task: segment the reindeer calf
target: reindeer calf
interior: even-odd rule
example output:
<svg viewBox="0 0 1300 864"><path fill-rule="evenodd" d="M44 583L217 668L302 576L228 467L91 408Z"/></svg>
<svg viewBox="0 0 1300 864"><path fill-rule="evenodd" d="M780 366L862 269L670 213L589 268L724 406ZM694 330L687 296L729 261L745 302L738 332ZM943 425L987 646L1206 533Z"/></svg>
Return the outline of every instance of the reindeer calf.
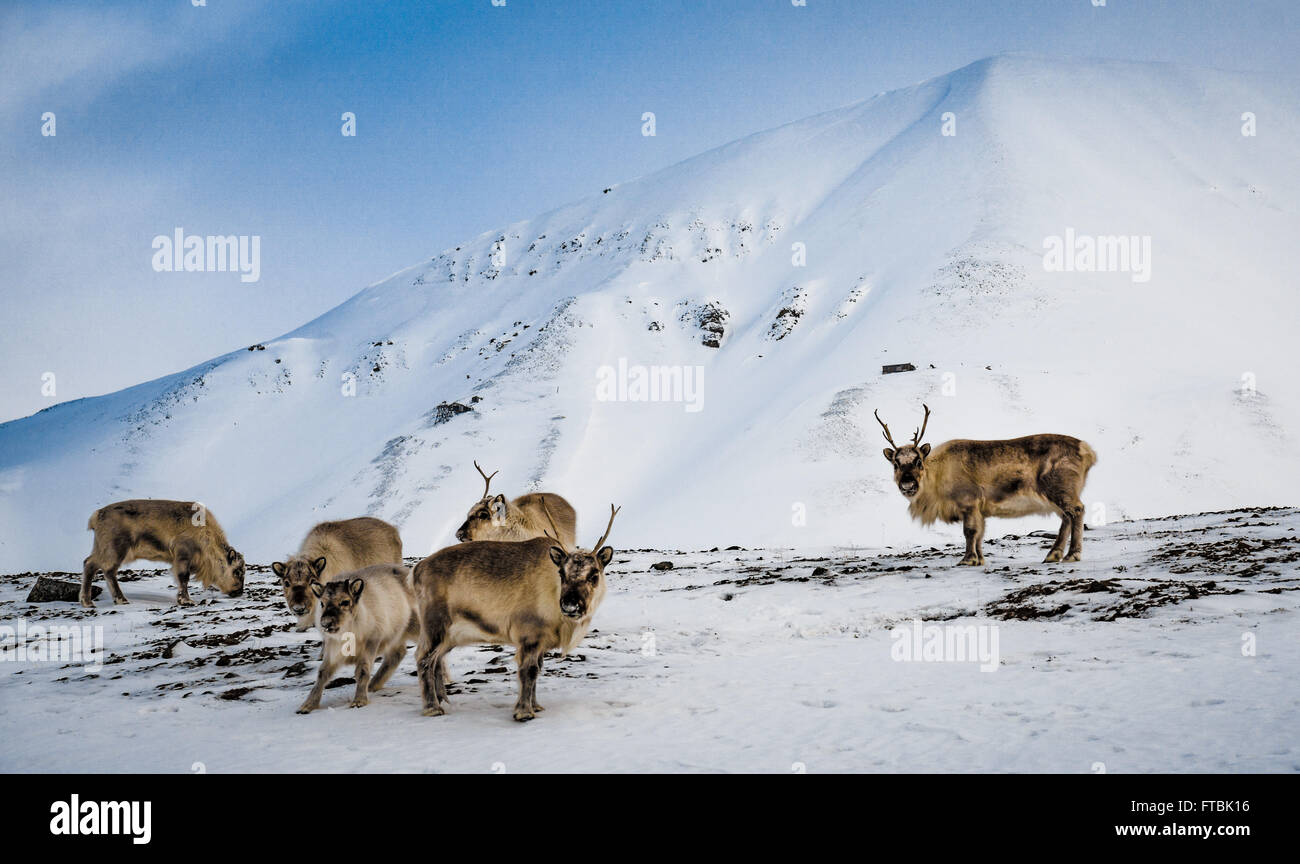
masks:
<svg viewBox="0 0 1300 864"><path fill-rule="evenodd" d="M213 515L197 502L137 499L113 503L97 510L89 518L88 529L94 532L92 552L83 562L83 574L79 599L83 607L94 608L90 589L95 574L102 569L115 605L128 603L115 576L122 566L138 559L170 563L177 586L177 604L194 605L187 590L190 577L195 575L205 588L214 586L232 597L241 595L244 586L245 564L243 556L230 546L222 529Z"/></svg>
<svg viewBox="0 0 1300 864"><path fill-rule="evenodd" d="M900 447L893 442L887 425L875 414L891 447L882 451L894 470L895 483L909 503L909 514L926 526L938 521L963 524L966 543L965 553L959 564L981 566L985 563L981 547L986 517L1003 518L1055 513L1061 516L1061 527L1044 563L1080 560L1084 526L1084 507L1080 498L1089 469L1097 462L1096 453L1086 442L1068 435L1040 434L1006 440L949 440L934 448L921 442L931 411L925 405L925 417L911 444Z"/></svg>
<svg viewBox="0 0 1300 864"><path fill-rule="evenodd" d="M322 657L316 681L305 702L296 711L304 715L318 708L323 691L339 667L349 659L355 660L356 690L349 707L362 707L368 704L368 693L380 689L396 670L405 655L408 641L418 637L419 625L406 567L382 563L349 572L328 583L311 582L311 590L320 601L316 608L316 625L323 637ZM383 658L380 670L371 679L375 657Z"/></svg>
<svg viewBox="0 0 1300 864"><path fill-rule="evenodd" d="M305 631L313 625L316 599L310 587L312 581L328 582L339 574L378 564L402 564L402 543L398 530L390 524L374 517L360 517L351 519L318 523L304 538L298 552L284 561L272 563L272 570L281 581L286 603L291 613L297 616L297 632Z"/></svg>

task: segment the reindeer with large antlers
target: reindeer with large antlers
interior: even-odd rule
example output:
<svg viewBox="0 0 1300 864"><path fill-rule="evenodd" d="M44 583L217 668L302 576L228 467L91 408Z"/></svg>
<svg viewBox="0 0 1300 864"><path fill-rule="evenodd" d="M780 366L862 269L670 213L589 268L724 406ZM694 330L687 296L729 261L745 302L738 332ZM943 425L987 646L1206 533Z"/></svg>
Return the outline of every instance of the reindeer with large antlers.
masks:
<svg viewBox="0 0 1300 864"><path fill-rule="evenodd" d="M882 452L891 464L899 491L910 501L909 514L926 526L937 522L962 523L967 547L961 565L983 565L982 542L986 517L1010 518L1036 514L1058 513L1062 520L1058 535L1044 562L1080 561L1085 509L1080 499L1089 469L1097 462L1096 453L1086 442L1068 435L1038 434L1009 440L948 440L934 448L922 442L931 411L924 405L925 415L910 444L897 446L887 425L875 414L890 447Z"/></svg>
<svg viewBox="0 0 1300 864"><path fill-rule="evenodd" d="M614 553L606 543L618 510L613 505L605 532L590 550L577 549L559 539L560 533L544 501L541 508L551 528L543 536L523 541L470 541L442 549L419 562L412 571L422 629L417 656L425 716L441 715L446 697L443 657L455 647L470 644L515 645L520 693L512 716L519 721L531 720L541 708L535 696L543 653L553 649L567 655L586 634L606 591L605 571Z"/></svg>
<svg viewBox="0 0 1300 864"><path fill-rule="evenodd" d="M509 501L502 495L490 496L490 482L497 472L487 475L475 460L474 465L484 480L485 486L481 499L470 508L465 521L455 533L459 541L485 540L518 541L544 536L546 529L544 505L555 515L559 527L556 536L570 546L574 544L576 532L576 515L572 506L561 496L547 492L525 494Z"/></svg>

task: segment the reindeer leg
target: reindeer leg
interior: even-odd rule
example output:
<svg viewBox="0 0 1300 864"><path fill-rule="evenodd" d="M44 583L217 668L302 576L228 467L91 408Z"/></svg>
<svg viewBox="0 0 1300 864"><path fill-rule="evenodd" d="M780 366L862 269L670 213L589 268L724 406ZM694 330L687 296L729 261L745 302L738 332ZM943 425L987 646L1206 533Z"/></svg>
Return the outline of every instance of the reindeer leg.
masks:
<svg viewBox="0 0 1300 864"><path fill-rule="evenodd" d="M1063 560L1067 562L1076 562L1081 560L1081 549L1084 527L1084 517L1085 511L1081 502L1076 499L1069 511L1072 524L1072 534L1069 552Z"/></svg>
<svg viewBox="0 0 1300 864"><path fill-rule="evenodd" d="M369 702L368 695L369 688L373 673L375 654L375 646L368 641L359 647L355 670L355 680L356 686L354 696L349 707L357 708L366 706Z"/></svg>
<svg viewBox="0 0 1300 864"><path fill-rule="evenodd" d="M448 672L445 662L445 658L448 648L438 654L437 666L434 679L435 689L436 695L440 703L449 701L446 688Z"/></svg>
<svg viewBox="0 0 1300 864"><path fill-rule="evenodd" d="M1078 477L1059 470L1055 470L1044 475L1040 481L1040 491L1062 514L1062 523L1056 539L1044 562L1049 563L1062 561L1071 562L1080 560L1080 552L1082 537L1084 508L1076 493L1071 490ZM1067 537L1071 537L1069 554L1064 556Z"/></svg>
<svg viewBox="0 0 1300 864"><path fill-rule="evenodd" d="M430 608L424 615L417 651L417 663L423 699L423 716L439 716L445 713L440 703L446 699L445 692L443 656L449 648L446 644L447 627L445 615L438 608Z"/></svg>
<svg viewBox="0 0 1300 864"><path fill-rule="evenodd" d="M333 677L338 665L336 657L330 652L323 649L321 662L319 667L316 681L308 697L295 713L307 714L319 707L321 697L326 686Z"/></svg>
<svg viewBox="0 0 1300 864"><path fill-rule="evenodd" d="M444 643L439 643L419 658L418 667L423 699L422 715L427 716L440 716L446 713L440 704L446 700L445 685L442 679L443 666L441 661L446 649Z"/></svg>
<svg viewBox="0 0 1300 864"><path fill-rule="evenodd" d="M533 719L535 715L534 707L536 682L539 672L538 660L541 653L537 642L521 642L516 656L518 667L518 676L520 687L519 695L512 717L517 721L523 722Z"/></svg>
<svg viewBox="0 0 1300 864"><path fill-rule="evenodd" d="M959 561L959 566L982 566L984 561L981 549L982 538L984 527L984 517L976 504L963 515L963 529L966 541L966 549L964 557Z"/></svg>
<svg viewBox="0 0 1300 864"><path fill-rule="evenodd" d="M1063 556L1067 540L1070 532L1071 520L1068 514L1063 512L1061 524L1056 540L1044 560L1044 563L1051 563L1060 562Z"/></svg>
<svg viewBox="0 0 1300 864"><path fill-rule="evenodd" d="M177 604L182 606L195 605L188 594L188 585L191 573L191 561L186 555L176 555L174 559L173 572L177 585Z"/></svg>
<svg viewBox="0 0 1300 864"><path fill-rule="evenodd" d="M540 678L543 673L544 657L545 651L539 651L537 657L537 677ZM534 682L532 702L532 707L535 712L541 712L545 710L536 700L535 689L535 682Z"/></svg>
<svg viewBox="0 0 1300 864"><path fill-rule="evenodd" d="M190 575L188 571L178 569L175 574L178 588L177 593L177 605L184 606L194 605L194 601L191 598L188 592L188 585Z"/></svg>
<svg viewBox="0 0 1300 864"><path fill-rule="evenodd" d="M400 664L406 653L406 645L404 637L399 643L383 655L383 661L378 673L372 680L369 689L371 693L378 690L384 686Z"/></svg>
<svg viewBox="0 0 1300 864"><path fill-rule="evenodd" d="M94 604L91 592L91 588L94 577L99 568L92 556L86 558L83 564L83 573L79 598L80 604L86 608L94 608Z"/></svg>
<svg viewBox="0 0 1300 864"><path fill-rule="evenodd" d="M113 566L104 571L105 580L110 590L113 601L116 605L126 604L129 602L122 591L116 577L119 567Z"/></svg>

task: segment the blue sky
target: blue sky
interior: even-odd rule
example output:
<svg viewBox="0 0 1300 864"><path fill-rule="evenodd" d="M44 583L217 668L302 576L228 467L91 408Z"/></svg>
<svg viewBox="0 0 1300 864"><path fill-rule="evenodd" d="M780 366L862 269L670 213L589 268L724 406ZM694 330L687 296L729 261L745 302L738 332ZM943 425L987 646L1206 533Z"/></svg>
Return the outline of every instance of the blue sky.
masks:
<svg viewBox="0 0 1300 864"><path fill-rule="evenodd" d="M1300 52L1300 15L1294 2L1183 2L1063 0L1032 2L809 0L804 8L785 0L661 2L478 0L415 3L259 2L173 0L148 3L7 3L0 13L0 279L6 321L0 332L0 421L61 401L117 389L290 330L369 284L473 235L600 191L744 135L918 81L999 52L1157 60L1293 75ZM231 274L154 273L151 240L180 226L196 234L260 234L261 281L245 285ZM357 114L357 136L340 135L343 111ZM657 114L657 136L639 134L644 111ZM57 136L39 134L45 111L56 112ZM45 372L56 374L55 395L41 393Z"/></svg>

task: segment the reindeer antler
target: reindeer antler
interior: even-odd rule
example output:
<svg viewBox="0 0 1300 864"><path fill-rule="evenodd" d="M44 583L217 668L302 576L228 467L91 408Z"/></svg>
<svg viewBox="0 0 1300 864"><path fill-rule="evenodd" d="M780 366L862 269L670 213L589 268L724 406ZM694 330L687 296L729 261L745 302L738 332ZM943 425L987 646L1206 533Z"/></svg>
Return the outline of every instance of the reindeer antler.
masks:
<svg viewBox="0 0 1300 864"><path fill-rule="evenodd" d="M560 538L560 533L553 520L546 502L544 494L541 498L541 503L543 511L554 532L553 536L550 532L544 532L545 535L554 541L562 549L567 553L569 551L563 542Z"/></svg>
<svg viewBox="0 0 1300 864"><path fill-rule="evenodd" d="M885 438L891 446L897 449L897 446L893 440L888 427L879 417L877 408L874 413L878 422L883 428L883 434Z"/></svg>
<svg viewBox="0 0 1300 864"><path fill-rule="evenodd" d="M483 494L483 498L487 498L490 487L490 480L500 471L494 471L491 475L487 475L475 460L474 465L485 481L485 489Z"/></svg>
<svg viewBox="0 0 1300 864"><path fill-rule="evenodd" d="M919 446L925 432L925 431L931 411L928 406L923 403L925 414L923 419L923 423L919 430L914 434L913 441L913 446Z"/></svg>
<svg viewBox="0 0 1300 864"><path fill-rule="evenodd" d="M593 547L591 547L593 552L597 552L604 544L610 533L614 519L621 507L616 508L611 502L611 514L605 532Z"/></svg>

